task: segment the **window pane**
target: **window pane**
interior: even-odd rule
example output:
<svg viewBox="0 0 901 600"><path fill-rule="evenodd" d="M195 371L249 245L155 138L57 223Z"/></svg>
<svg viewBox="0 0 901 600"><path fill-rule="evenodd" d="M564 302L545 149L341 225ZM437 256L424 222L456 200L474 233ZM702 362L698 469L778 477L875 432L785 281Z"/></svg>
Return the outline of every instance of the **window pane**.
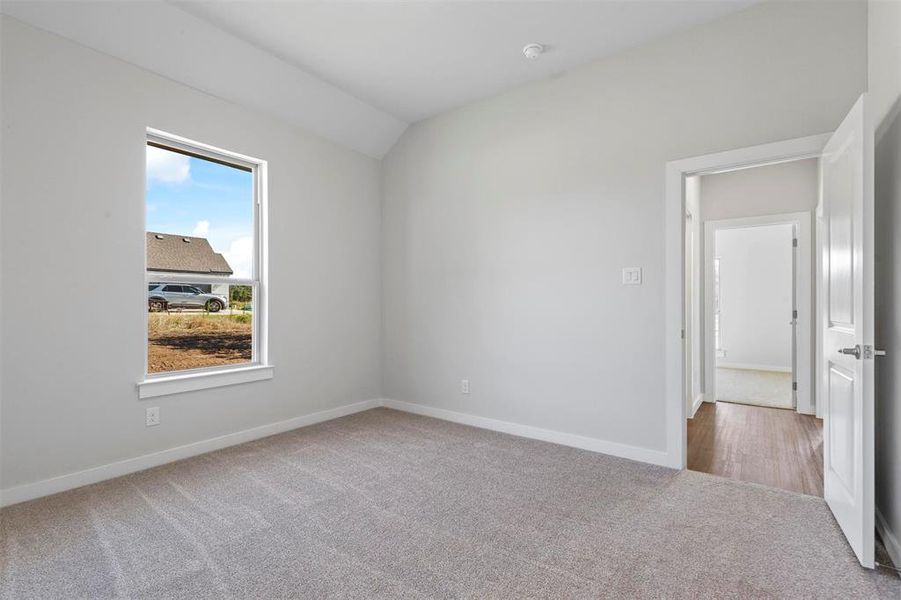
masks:
<svg viewBox="0 0 901 600"><path fill-rule="evenodd" d="M719 258L714 258L713 265L714 269L713 295L714 293L714 325L715 351L722 351L722 344L721 321L720 315L721 311L721 298L720 275L721 264Z"/></svg>
<svg viewBox="0 0 901 600"><path fill-rule="evenodd" d="M190 273L252 279L253 249L253 173L245 169L204 159L148 144L146 150L146 239L148 272Z"/></svg>
<svg viewBox="0 0 901 600"><path fill-rule="evenodd" d="M146 149L146 180L145 203L147 229L145 233L148 286L148 374L248 363L253 361L253 287L228 284L228 278L253 279L254 173L247 168L189 152L160 146L149 140ZM182 283L151 283L156 276L171 276L186 276ZM191 279L195 275L222 277L221 283L203 283Z"/></svg>
<svg viewBox="0 0 901 600"><path fill-rule="evenodd" d="M253 300L253 288L249 286L222 284L183 286L187 290L193 290L188 294L176 294L159 289L151 290L148 295L148 373L156 373L246 363L252 362ZM203 291L204 286L210 288L209 292Z"/></svg>

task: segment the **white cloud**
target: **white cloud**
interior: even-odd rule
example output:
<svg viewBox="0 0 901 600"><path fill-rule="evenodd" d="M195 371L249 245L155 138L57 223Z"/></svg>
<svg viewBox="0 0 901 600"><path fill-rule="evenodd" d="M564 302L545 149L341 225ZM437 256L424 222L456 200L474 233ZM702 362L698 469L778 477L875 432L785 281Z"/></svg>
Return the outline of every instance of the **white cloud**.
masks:
<svg viewBox="0 0 901 600"><path fill-rule="evenodd" d="M166 184L178 184L190 180L190 161L188 156L176 153L151 146L146 146L146 172L148 185L154 181Z"/></svg>
<svg viewBox="0 0 901 600"><path fill-rule="evenodd" d="M198 220L192 232L193 237L206 237L215 251L221 253L233 271L233 276L237 278L250 279L252 274L253 237L237 235L232 231L217 229L213 231L209 220ZM224 252L221 248L227 248Z"/></svg>
<svg viewBox="0 0 901 600"><path fill-rule="evenodd" d="M210 222L207 220L199 220L196 224L192 232L192 236L197 237L207 237L210 229Z"/></svg>
<svg viewBox="0 0 901 600"><path fill-rule="evenodd" d="M253 240L252 236L244 236L232 240L227 251L223 252L223 255L231 267L234 273L233 277L248 279L252 277L252 258Z"/></svg>

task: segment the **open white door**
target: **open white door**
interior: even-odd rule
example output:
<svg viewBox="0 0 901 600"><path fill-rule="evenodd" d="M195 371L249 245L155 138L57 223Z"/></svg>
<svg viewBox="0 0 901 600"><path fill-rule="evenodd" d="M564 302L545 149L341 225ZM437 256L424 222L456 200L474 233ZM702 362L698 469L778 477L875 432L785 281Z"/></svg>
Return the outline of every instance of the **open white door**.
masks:
<svg viewBox="0 0 901 600"><path fill-rule="evenodd" d="M868 116L867 101L865 93L858 100L825 147L822 162L822 206L824 234L820 244L823 263L824 316L822 326L821 366L824 413L824 491L825 499L862 565L872 568L874 564L874 287L874 265L873 134Z"/></svg>

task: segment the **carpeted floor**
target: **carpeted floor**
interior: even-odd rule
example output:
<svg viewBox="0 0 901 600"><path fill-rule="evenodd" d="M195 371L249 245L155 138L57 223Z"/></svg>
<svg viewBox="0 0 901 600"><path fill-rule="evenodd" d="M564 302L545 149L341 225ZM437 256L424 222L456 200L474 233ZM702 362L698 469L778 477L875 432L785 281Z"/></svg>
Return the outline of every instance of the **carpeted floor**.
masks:
<svg viewBox="0 0 901 600"><path fill-rule="evenodd" d="M746 404L777 408L794 408L792 384L792 374L783 372L717 367L716 372L716 395L718 401Z"/></svg>
<svg viewBox="0 0 901 600"><path fill-rule="evenodd" d="M377 409L2 510L0 514L0 598L266 598L381 597L436 598L752 597L899 598L901 580L860 568L822 500L687 471L681 472L383 409Z"/></svg>

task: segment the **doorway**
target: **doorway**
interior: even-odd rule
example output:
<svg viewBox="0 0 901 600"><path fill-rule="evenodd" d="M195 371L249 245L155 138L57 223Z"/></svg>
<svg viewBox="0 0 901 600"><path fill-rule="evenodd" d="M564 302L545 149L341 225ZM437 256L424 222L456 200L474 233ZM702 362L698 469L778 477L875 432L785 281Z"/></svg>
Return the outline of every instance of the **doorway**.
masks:
<svg viewBox="0 0 901 600"><path fill-rule="evenodd" d="M796 405L794 385L795 369L795 319L791 316L794 310L794 226L789 223L716 229L713 236L713 276L710 282L713 289L714 378L717 402L722 402L794 410Z"/></svg>
<svg viewBox="0 0 901 600"><path fill-rule="evenodd" d="M709 400L800 411L804 414L815 414L812 354L814 348L812 283L814 276L811 223L814 205L811 211L721 220L708 220L705 224L704 288L705 292L705 322L710 324L705 333L705 395ZM807 200L796 200L798 206L816 202L818 167L814 158L794 165L784 164L769 172L775 179L800 184L784 193L809 196ZM753 191L753 178L744 183ZM807 190L799 185L807 179Z"/></svg>
<svg viewBox="0 0 901 600"><path fill-rule="evenodd" d="M819 199L819 158L811 157L699 174L686 181L685 226L685 402L687 409L687 469L821 497L823 493L823 422L815 417L812 368L814 307L812 288L814 274L812 221ZM692 366L697 355L704 375L696 377Z"/></svg>
<svg viewBox="0 0 901 600"><path fill-rule="evenodd" d="M824 418L823 457L824 499L862 566L875 567L874 438L874 358L879 355L874 346L874 279L873 141L872 110L867 95L863 93L833 133L794 139L672 161L666 164L666 257L665 304L666 406L667 439L666 454L672 467L685 469L688 456L688 413L683 382L685 354L684 232L687 180L694 176L809 158L820 159L819 200L816 210L817 236L816 287L816 407Z"/></svg>

